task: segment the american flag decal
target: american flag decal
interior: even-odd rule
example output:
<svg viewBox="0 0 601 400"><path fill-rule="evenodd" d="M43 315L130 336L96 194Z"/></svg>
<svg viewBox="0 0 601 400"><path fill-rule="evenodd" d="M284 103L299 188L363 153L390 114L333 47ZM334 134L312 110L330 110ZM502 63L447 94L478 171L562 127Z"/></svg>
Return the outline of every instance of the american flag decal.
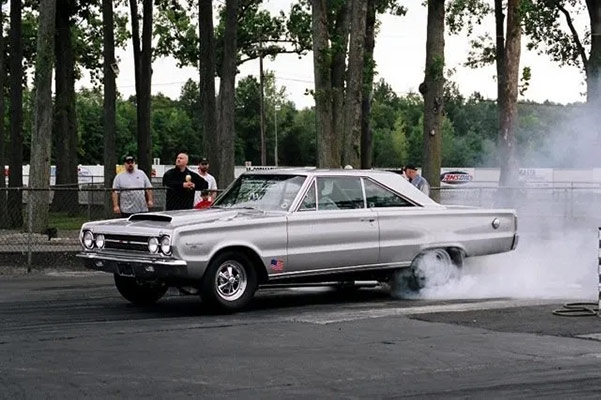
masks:
<svg viewBox="0 0 601 400"><path fill-rule="evenodd" d="M271 269L275 272L282 272L284 268L284 264L283 260L276 259L272 259L270 265L271 263Z"/></svg>

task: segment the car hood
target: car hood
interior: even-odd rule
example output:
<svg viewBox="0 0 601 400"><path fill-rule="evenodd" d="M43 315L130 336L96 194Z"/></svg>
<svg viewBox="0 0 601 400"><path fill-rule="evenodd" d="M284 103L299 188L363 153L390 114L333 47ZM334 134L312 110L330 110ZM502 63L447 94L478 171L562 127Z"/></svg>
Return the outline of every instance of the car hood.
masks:
<svg viewBox="0 0 601 400"><path fill-rule="evenodd" d="M150 229L173 229L186 226L204 224L209 224L221 221L248 220L253 220L279 216L286 214L282 212L265 212L261 210L247 209L228 209L210 208L201 210L187 210L145 213L135 214L128 218L116 219L93 222L85 224L83 228L90 228L97 232L128 234L133 235L139 234Z"/></svg>
<svg viewBox="0 0 601 400"><path fill-rule="evenodd" d="M267 212L262 210L246 208L209 208L200 210L185 210L140 214L130 217L129 222L147 222L156 220L169 223L174 227L199 224L200 223L210 223L218 221L244 220L253 219L261 219L286 214L281 212Z"/></svg>

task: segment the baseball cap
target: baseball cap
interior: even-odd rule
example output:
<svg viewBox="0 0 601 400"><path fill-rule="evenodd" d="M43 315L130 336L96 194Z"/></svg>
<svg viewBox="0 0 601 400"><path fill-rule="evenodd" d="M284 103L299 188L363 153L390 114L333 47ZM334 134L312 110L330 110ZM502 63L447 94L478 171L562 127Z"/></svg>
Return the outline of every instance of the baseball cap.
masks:
<svg viewBox="0 0 601 400"><path fill-rule="evenodd" d="M200 164L205 163L207 163L208 165L209 161L208 158L204 157L201 157L199 161Z"/></svg>
<svg viewBox="0 0 601 400"><path fill-rule="evenodd" d="M406 169L413 170L417 171L417 167L416 169L415 165L411 164L407 164L404 169L406 170L408 170Z"/></svg>
<svg viewBox="0 0 601 400"><path fill-rule="evenodd" d="M128 155L124 157L124 162L128 162L133 161L131 162L135 161L135 157L132 155Z"/></svg>

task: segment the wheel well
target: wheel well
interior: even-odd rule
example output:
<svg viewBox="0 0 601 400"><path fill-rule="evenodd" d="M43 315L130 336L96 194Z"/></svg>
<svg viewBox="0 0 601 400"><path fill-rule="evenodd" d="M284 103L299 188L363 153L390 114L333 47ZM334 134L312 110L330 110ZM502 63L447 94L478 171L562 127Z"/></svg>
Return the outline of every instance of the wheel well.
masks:
<svg viewBox="0 0 601 400"><path fill-rule="evenodd" d="M242 246L231 246L219 250L211 259L211 261L216 257L225 252L230 252L241 253L245 255L250 261L257 274L258 283L262 283L267 282L268 278L267 272L263 265L261 259L256 252L252 249L248 247Z"/></svg>
<svg viewBox="0 0 601 400"><path fill-rule="evenodd" d="M463 266L463 261L465 257L465 252L463 249L456 247L452 247L448 248L444 248L448 253L450 255L451 259L456 266L461 267Z"/></svg>

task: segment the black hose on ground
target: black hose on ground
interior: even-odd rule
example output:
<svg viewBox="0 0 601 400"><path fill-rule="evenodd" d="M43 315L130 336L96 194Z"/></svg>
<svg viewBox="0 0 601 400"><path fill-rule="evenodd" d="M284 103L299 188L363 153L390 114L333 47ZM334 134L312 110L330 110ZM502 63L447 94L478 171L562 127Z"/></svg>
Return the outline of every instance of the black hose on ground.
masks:
<svg viewBox="0 0 601 400"><path fill-rule="evenodd" d="M553 315L569 317L598 316L598 303L577 302L579 303L567 303L563 305L563 308L554 310Z"/></svg>

